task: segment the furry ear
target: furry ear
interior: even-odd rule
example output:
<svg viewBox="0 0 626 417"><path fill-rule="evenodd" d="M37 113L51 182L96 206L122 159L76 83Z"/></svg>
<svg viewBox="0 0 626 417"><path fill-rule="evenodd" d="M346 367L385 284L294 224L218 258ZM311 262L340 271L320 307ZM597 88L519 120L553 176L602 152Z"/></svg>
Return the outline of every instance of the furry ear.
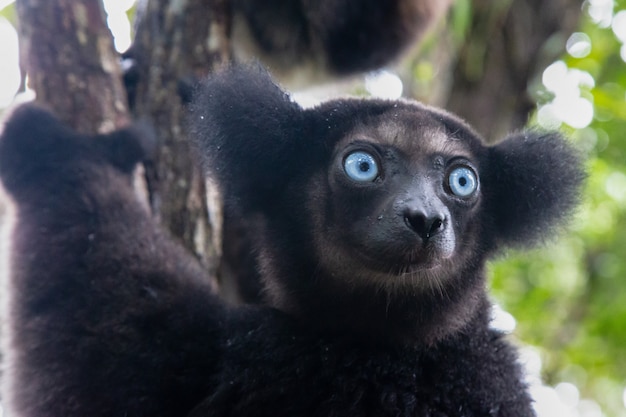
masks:
<svg viewBox="0 0 626 417"><path fill-rule="evenodd" d="M551 238L555 229L570 219L572 212L579 200L581 186L585 178L582 158L574 148L558 133L543 133L531 131L511 135L500 143L488 149L488 160L489 172L485 180L485 189L488 208L486 213L492 213L496 236L503 244L511 246L529 246L543 239Z"/></svg>
<svg viewBox="0 0 626 417"><path fill-rule="evenodd" d="M64 161L73 157L77 149L73 148L65 149L64 141L75 141L77 136L74 132L67 128L48 111L36 105L26 104L12 111L5 125L0 138L0 173L4 186L12 192L17 193L23 188L36 183L43 177L49 176L58 169L65 169Z"/></svg>
<svg viewBox="0 0 626 417"><path fill-rule="evenodd" d="M213 75L204 81L197 90L190 111L190 132L204 159L204 167L228 190L223 190L227 195L244 200L245 207L256 208L264 204L271 204L272 196L279 193L292 172L297 168L297 163L304 156L298 154L303 144L301 138L310 135L302 133L307 129L303 110L273 82L267 72L258 66L235 66Z"/></svg>

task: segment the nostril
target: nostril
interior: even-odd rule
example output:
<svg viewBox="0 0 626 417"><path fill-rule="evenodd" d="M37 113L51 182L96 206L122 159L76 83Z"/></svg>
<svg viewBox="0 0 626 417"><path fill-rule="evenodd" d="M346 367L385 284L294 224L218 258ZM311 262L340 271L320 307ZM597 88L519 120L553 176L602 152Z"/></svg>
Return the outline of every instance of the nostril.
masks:
<svg viewBox="0 0 626 417"><path fill-rule="evenodd" d="M433 236L442 231L444 227L444 223L442 218L437 218L433 220L428 232L429 236Z"/></svg>
<svg viewBox="0 0 626 417"><path fill-rule="evenodd" d="M410 212L405 214L404 219L406 224L418 234L423 239L428 239L443 231L445 227L444 218L443 216L438 214L434 215L430 215L420 212Z"/></svg>

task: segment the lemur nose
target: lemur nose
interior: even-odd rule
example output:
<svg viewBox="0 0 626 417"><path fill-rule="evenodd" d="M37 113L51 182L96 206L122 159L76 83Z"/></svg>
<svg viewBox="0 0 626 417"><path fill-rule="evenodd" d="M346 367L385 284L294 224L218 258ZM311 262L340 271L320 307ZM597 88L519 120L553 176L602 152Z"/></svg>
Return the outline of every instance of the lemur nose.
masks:
<svg viewBox="0 0 626 417"><path fill-rule="evenodd" d="M445 216L440 213L426 213L421 210L405 210L404 217L405 223L420 236L424 240L431 238L441 232L445 229Z"/></svg>

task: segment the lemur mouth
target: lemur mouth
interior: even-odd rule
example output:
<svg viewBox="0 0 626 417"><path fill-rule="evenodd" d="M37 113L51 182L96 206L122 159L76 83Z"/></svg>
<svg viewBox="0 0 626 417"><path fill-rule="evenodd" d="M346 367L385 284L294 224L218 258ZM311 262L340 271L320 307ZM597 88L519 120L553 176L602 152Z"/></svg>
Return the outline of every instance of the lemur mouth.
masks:
<svg viewBox="0 0 626 417"><path fill-rule="evenodd" d="M390 273L392 275L401 276L410 275L422 272L431 271L435 269L441 265L440 261L436 259L431 259L426 261L415 263L397 264L392 267Z"/></svg>
<svg viewBox="0 0 626 417"><path fill-rule="evenodd" d="M403 276L416 273L430 271L440 266L442 259L436 250L428 250L426 247L419 250L409 250L404 253L397 253L392 256L386 256L381 254L375 255L359 252L359 256L363 264L369 269L392 276Z"/></svg>

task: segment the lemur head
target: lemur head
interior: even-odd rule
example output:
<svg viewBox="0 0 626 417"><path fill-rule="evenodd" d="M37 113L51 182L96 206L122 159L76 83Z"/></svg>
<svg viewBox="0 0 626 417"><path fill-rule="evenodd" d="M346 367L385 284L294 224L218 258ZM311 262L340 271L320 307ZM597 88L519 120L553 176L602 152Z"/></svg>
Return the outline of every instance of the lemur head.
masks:
<svg viewBox="0 0 626 417"><path fill-rule="evenodd" d="M208 171L221 184L227 207L235 207L242 215L254 219L256 242L263 279L272 305L295 315L357 333L405 337L407 333L429 343L463 326L484 302L483 267L490 254L506 246L526 246L551 235L574 208L583 174L577 153L556 133L526 132L512 135L495 146L487 146L467 124L449 113L413 102L352 99L334 100L312 109L301 109L261 71L236 68L209 79L200 90L192 112L192 126L202 148Z"/></svg>

